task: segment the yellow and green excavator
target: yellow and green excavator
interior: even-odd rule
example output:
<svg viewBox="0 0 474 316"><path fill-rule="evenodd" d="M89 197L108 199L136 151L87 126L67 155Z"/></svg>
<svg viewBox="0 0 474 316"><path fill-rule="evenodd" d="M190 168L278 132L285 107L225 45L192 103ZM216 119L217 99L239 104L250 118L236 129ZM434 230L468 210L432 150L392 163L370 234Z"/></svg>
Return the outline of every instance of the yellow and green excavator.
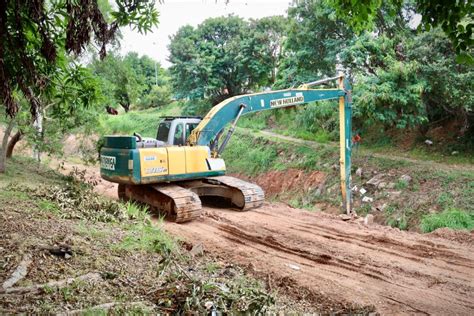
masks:
<svg viewBox="0 0 474 316"><path fill-rule="evenodd" d="M201 198L225 200L231 204L234 209L244 211L261 206L264 200L264 192L258 185L225 175L226 169L224 160L220 157L234 131L239 118L243 115L261 111L301 105L317 101L339 99L340 129L341 187L345 212L350 212L350 165L351 143L351 93L349 83L341 76L307 83L295 88L242 95L229 98L212 108L204 118L196 117L164 117L159 124L156 138L144 138L137 134L130 136L106 136L100 153L101 175L106 180L118 183L118 198L144 203L157 210L176 222L185 222L198 218L202 211ZM312 87L337 80L339 88L327 89L316 89ZM230 123L230 127L225 134L225 128Z"/></svg>

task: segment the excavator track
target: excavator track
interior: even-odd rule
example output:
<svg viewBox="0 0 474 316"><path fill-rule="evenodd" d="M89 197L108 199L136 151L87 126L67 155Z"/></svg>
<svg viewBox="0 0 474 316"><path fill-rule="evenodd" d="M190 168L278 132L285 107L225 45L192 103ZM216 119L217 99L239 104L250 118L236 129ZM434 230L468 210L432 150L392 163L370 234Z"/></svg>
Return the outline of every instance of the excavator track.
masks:
<svg viewBox="0 0 474 316"><path fill-rule="evenodd" d="M120 184L118 188L118 196L123 200L132 200L147 204L160 213L164 213L168 219L180 223L187 222L199 217L202 211L202 207L200 197L214 197L223 198L231 202L234 209L241 211L245 211L262 206L264 199L264 191L257 185L235 178L228 176L219 176L215 177L210 177L197 180L184 181L171 184L139 185L130 185Z"/></svg>
<svg viewBox="0 0 474 316"><path fill-rule="evenodd" d="M228 176L220 176L216 177L212 177L206 178L207 181L212 182L216 181L221 184L234 189L240 191L243 197L245 204L239 208L242 211L246 211L255 208L259 207L264 203L265 195L263 189L259 186L255 184L244 181L240 179Z"/></svg>
<svg viewBox="0 0 474 316"><path fill-rule="evenodd" d="M217 197L226 199L231 202L232 206L239 211L245 211L262 206L264 199L264 192L262 188L255 184L251 183L229 176L219 176L215 177L209 177L201 179L182 182L177 184L194 192L199 195L197 196L203 197L207 196L212 197Z"/></svg>
<svg viewBox="0 0 474 316"><path fill-rule="evenodd" d="M180 186L173 184L139 185L126 185L120 184L118 190L119 198L126 200L132 200L147 204L161 213L165 214L167 218L178 223L187 222L199 217L201 215L202 209L200 198L197 194Z"/></svg>

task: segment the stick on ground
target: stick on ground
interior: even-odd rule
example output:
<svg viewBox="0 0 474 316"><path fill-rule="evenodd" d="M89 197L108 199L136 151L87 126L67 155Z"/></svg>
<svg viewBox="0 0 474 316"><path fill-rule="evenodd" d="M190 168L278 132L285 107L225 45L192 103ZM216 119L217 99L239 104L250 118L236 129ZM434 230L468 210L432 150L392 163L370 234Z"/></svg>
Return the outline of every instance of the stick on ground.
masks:
<svg viewBox="0 0 474 316"><path fill-rule="evenodd" d="M144 302L136 301L138 302L112 302L98 305L90 307L85 309L73 310L61 313L58 313L57 316L62 316L81 315L87 312L90 312L107 311L115 307L141 307L145 308L152 309L151 307Z"/></svg>
<svg viewBox="0 0 474 316"><path fill-rule="evenodd" d="M17 267L10 277L4 282L2 286L3 290L10 288L15 284L26 276L28 272L28 268L32 261L32 259L30 255L29 254L25 254L22 260Z"/></svg>
<svg viewBox="0 0 474 316"><path fill-rule="evenodd" d="M0 294L12 294L31 293L35 293L45 288L59 287L63 287L77 281L88 281L92 282L95 281L99 281L102 279L99 273L90 273L74 278L70 278L58 281L54 281L42 284L35 285L23 287L8 288L3 290L0 290Z"/></svg>

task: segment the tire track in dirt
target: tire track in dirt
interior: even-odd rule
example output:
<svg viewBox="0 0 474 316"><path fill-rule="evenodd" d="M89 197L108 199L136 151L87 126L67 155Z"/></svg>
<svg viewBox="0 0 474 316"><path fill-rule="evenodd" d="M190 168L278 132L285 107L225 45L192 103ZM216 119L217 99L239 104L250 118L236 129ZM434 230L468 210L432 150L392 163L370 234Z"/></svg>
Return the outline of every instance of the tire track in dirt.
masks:
<svg viewBox="0 0 474 316"><path fill-rule="evenodd" d="M472 243L462 244L440 238L433 238L425 235L403 232L383 226L366 227L354 222L343 222L339 218L325 214L317 214L290 208L286 205L265 203L262 208L244 213L205 208L206 214L198 221L183 225L165 222L165 228L173 234L180 236L193 243L203 243L206 250L230 262L252 267L256 275L268 275L278 280L291 279L291 287L312 290L317 300L330 300L325 306L373 305L383 314L447 314L468 315L474 313L474 272ZM298 266L299 270L292 269L289 265Z"/></svg>

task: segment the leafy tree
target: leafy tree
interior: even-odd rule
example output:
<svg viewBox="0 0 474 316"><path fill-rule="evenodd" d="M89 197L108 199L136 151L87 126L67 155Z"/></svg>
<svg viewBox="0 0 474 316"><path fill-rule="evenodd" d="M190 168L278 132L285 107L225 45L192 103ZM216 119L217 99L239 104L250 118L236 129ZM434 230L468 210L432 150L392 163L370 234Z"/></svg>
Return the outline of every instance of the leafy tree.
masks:
<svg viewBox="0 0 474 316"><path fill-rule="evenodd" d="M19 105L19 110L14 118L6 117L7 131L3 137L2 155L0 159L0 166L4 166L5 158L11 157L15 146L21 139L25 139L34 149L39 161L41 152L60 153L63 135L68 131L79 126L90 126L94 124L96 115L92 115L95 111L95 106L98 95L95 78L82 66L72 63L60 73L56 72L55 76L58 81L53 81L54 87L45 87L45 93L37 98L42 105L33 124L29 108L29 103L23 95L16 92L14 96ZM16 132L9 141L8 135L16 128Z"/></svg>
<svg viewBox="0 0 474 316"><path fill-rule="evenodd" d="M434 122L445 121L451 119L459 123L458 135L471 142L474 136L474 96L472 92L474 88L474 69L468 65L459 64L455 62L456 53L450 40L443 33L440 29L436 29L429 32L425 32L418 35L409 42L410 43L406 50L406 56L408 60L418 61L420 65L418 77L426 82L426 87L423 92L422 99L425 105L429 121Z"/></svg>
<svg viewBox="0 0 474 316"><path fill-rule="evenodd" d="M154 1L124 0L116 1L116 10L109 11L106 15L100 10L98 0L71 1L59 0L47 2L41 0L20 1L0 0L0 104L5 107L5 111L12 119L18 113L22 97L28 102L33 122L41 113L44 100L49 100L55 92L57 82L67 73L74 73L78 68L73 65L67 57L70 53L74 56L80 55L89 43L94 42L98 45L101 57L105 57L107 45L113 41L121 25L132 25L142 32L148 31L157 21L158 14L154 7ZM4 161L8 137L13 127L9 123L0 150L0 172L4 172L5 168ZM83 76L79 74L70 80L77 80L74 84L80 89L84 88L81 83ZM76 96L80 101L87 99L88 92L84 90ZM75 104L64 105L74 110Z"/></svg>
<svg viewBox="0 0 474 316"><path fill-rule="evenodd" d="M474 79L474 71L468 66L460 65L455 62L456 54L449 39L438 29L416 35L414 32L399 32L397 36L391 38L364 33L353 44L341 53L341 62L355 74L354 85L354 96L355 114L360 126L368 126L375 123L380 124L386 128L406 128L423 127L422 131L426 131L428 124L451 119L459 122L459 136L469 135L473 130L474 99L471 95Z"/></svg>
<svg viewBox="0 0 474 316"><path fill-rule="evenodd" d="M212 104L216 104L229 97L248 92L257 87L268 83L271 79L274 63L271 56L271 50L274 46L275 36L258 34L257 29L257 22L250 23L238 17L232 16L207 19L196 28L189 26L182 27L172 38L169 46L171 67L170 72L173 78L173 84L178 96L194 99L209 98ZM268 20L267 24L275 24L274 30L279 31L277 24Z"/></svg>
<svg viewBox="0 0 474 316"><path fill-rule="evenodd" d="M144 101L143 101L141 106L144 108L153 107L159 107L167 105L171 103L172 101L172 93L171 89L169 85L164 85L160 86L153 86L150 92L145 96Z"/></svg>
<svg viewBox="0 0 474 316"><path fill-rule="evenodd" d="M360 32L373 30L374 24L374 19L382 14L393 16L404 14L403 9L406 4L413 4L415 12L420 14L422 18L420 28L427 31L438 26L442 29L451 41L456 52L460 54L457 61L474 63L472 52L474 41L472 34L474 26L473 8L474 2L471 0L449 1L439 0L415 0L411 1L395 0L386 1L376 0L355 1L345 0L327 0L330 5L336 10L338 17L345 20L356 30ZM392 10L382 10L383 6L388 4Z"/></svg>
<svg viewBox="0 0 474 316"><path fill-rule="evenodd" d="M263 52L257 57L261 60L262 64L256 71L259 71L263 68L265 75L260 85L272 86L275 82L277 73L283 58L283 46L286 36L288 19L282 16L271 16L251 21L252 34L249 34L247 44L251 49Z"/></svg>
<svg viewBox="0 0 474 316"><path fill-rule="evenodd" d="M154 91L155 85L162 86L161 93L168 91L168 100L170 97L169 79L166 72L159 63L146 56L139 57L137 53L131 52L123 57L112 51L103 61L95 56L89 66L92 71L99 79L101 88L104 98L103 102L108 105L117 106L121 106L128 112L132 104L138 105L142 107L154 106L149 103L150 98L147 96ZM155 97L157 92L155 89Z"/></svg>
<svg viewBox="0 0 474 316"><path fill-rule="evenodd" d="M136 72L129 63L125 62L124 58L114 53L111 53L101 61L100 59L94 58L90 66L93 72L101 81L101 87L105 97L105 102L115 106L120 105L128 112L132 103L136 103L139 97L145 89L143 79L138 76Z"/></svg>
<svg viewBox="0 0 474 316"><path fill-rule="evenodd" d="M289 22L288 36L284 47L285 53L280 72L277 86L282 88L302 83L326 76L334 76L336 72L337 56L340 51L349 44L353 36L351 30L339 19L337 19L333 9L327 6L323 0L303 0L298 2L288 10Z"/></svg>

